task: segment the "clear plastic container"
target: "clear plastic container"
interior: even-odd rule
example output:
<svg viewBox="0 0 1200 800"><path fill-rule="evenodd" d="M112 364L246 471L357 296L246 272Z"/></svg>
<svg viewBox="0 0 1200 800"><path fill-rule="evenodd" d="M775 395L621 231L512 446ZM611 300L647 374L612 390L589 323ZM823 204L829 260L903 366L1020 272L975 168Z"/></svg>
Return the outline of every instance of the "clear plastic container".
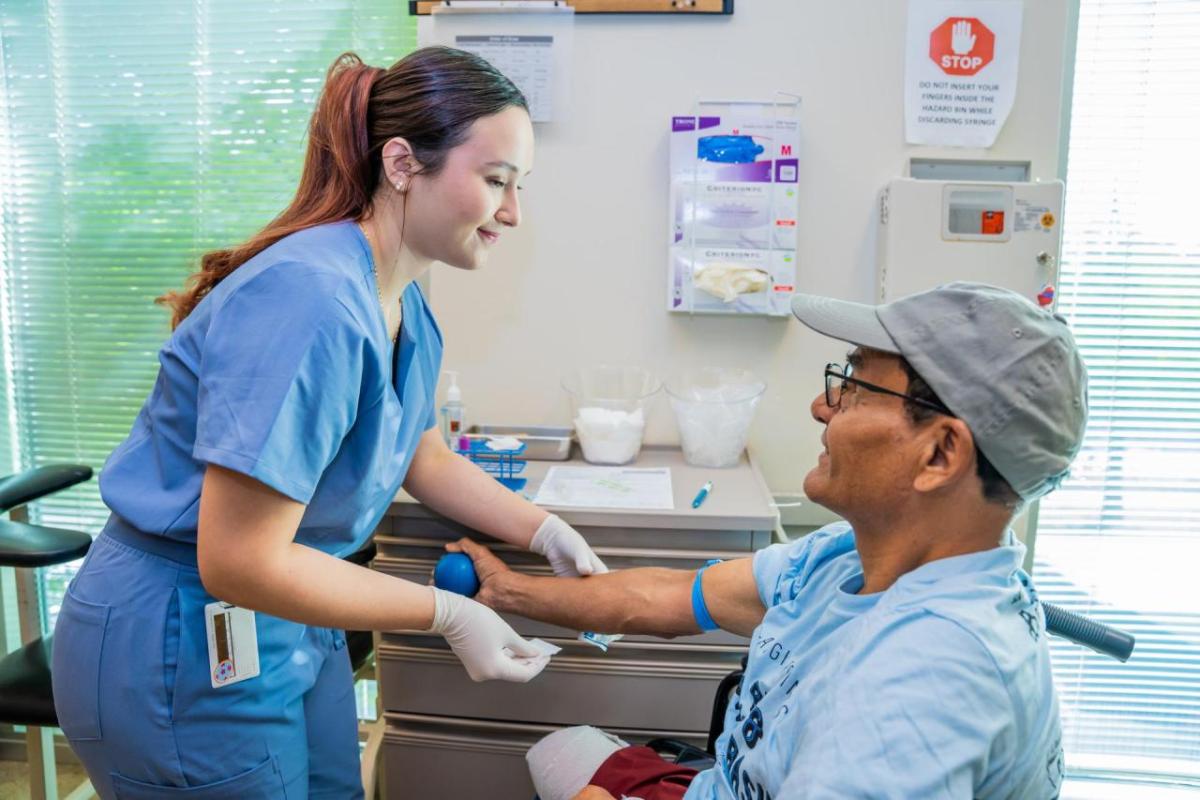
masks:
<svg viewBox="0 0 1200 800"><path fill-rule="evenodd" d="M766 382L745 369L714 367L702 367L681 372L668 378L666 386L679 431L685 459L690 465L717 468L736 466L746 445L757 407L766 388Z"/></svg>
<svg viewBox="0 0 1200 800"><path fill-rule="evenodd" d="M570 397L575 430L585 461L598 464L624 464L636 459L642 444L648 403L661 387L661 382L653 373L643 368L602 365L576 369L563 378L562 385Z"/></svg>

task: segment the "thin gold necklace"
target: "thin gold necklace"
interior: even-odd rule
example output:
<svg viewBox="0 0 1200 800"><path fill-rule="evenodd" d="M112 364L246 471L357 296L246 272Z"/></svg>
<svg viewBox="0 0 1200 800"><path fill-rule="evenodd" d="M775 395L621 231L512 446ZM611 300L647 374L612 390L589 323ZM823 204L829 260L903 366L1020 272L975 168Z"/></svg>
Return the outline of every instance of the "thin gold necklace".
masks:
<svg viewBox="0 0 1200 800"><path fill-rule="evenodd" d="M374 247L371 236L363 222L359 221L357 224L367 241L371 254L371 262L380 305L384 313L385 329L387 321L386 311L387 307L382 290L381 281L376 261ZM397 341L400 331L398 326L397 332L392 338L393 342Z"/></svg>

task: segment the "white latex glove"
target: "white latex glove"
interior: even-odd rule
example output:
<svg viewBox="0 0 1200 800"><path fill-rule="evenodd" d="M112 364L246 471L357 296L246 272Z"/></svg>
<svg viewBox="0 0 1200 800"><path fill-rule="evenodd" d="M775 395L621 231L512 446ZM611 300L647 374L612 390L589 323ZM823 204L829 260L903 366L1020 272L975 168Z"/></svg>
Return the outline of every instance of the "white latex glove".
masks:
<svg viewBox="0 0 1200 800"><path fill-rule="evenodd" d="M493 610L466 597L433 587L435 602L434 620L430 630L443 636L474 682L497 679L523 683L533 679L549 662L549 657L535 646L521 637Z"/></svg>
<svg viewBox="0 0 1200 800"><path fill-rule="evenodd" d="M573 577L604 573L609 570L595 554L581 535L556 515L550 515L540 526L530 542L529 550L544 556L551 564L556 575L560 577Z"/></svg>

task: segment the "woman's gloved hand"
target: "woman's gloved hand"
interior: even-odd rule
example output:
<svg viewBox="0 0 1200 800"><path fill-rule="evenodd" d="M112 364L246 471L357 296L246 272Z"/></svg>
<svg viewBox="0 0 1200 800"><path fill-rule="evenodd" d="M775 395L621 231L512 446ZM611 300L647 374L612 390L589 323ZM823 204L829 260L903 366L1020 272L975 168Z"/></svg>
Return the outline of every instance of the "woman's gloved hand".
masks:
<svg viewBox="0 0 1200 800"><path fill-rule="evenodd" d="M466 597L433 587L435 602L434 620L430 630L442 635L463 664L472 680L477 682L494 679L524 683L536 676L549 662L549 657L535 646L521 637L493 610Z"/></svg>
<svg viewBox="0 0 1200 800"><path fill-rule="evenodd" d="M595 554L581 535L556 515L551 515L544 520L531 540L529 549L544 556L551 564L556 576L561 577L583 576L608 572L608 568Z"/></svg>

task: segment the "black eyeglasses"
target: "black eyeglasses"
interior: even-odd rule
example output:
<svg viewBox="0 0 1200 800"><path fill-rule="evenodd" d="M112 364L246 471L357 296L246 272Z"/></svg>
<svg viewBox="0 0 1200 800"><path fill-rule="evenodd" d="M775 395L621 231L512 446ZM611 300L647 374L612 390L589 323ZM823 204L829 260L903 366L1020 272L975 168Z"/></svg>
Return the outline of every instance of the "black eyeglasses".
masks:
<svg viewBox="0 0 1200 800"><path fill-rule="evenodd" d="M852 384L874 392L902 398L939 413L954 417L954 413L942 405L873 384L851 377L852 365L843 366L836 363L828 363L824 371L826 404L832 409L839 409L842 397L848 385Z"/></svg>

